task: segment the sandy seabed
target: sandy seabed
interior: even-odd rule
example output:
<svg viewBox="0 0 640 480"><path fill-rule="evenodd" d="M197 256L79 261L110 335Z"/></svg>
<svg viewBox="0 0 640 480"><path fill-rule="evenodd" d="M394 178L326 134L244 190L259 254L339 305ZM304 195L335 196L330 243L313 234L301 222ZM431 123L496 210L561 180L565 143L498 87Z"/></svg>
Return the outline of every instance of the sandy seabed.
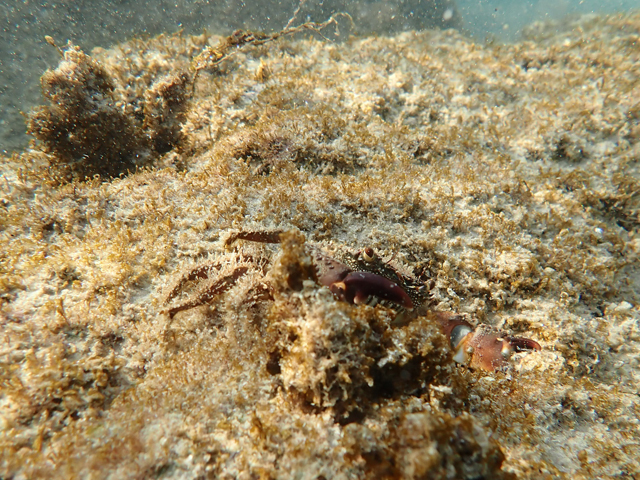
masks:
<svg viewBox="0 0 640 480"><path fill-rule="evenodd" d="M532 25L522 42L511 45L479 45L452 30L349 39L336 44L308 37L280 39L263 46L245 48L197 77L194 96L185 103L184 73L205 44L215 45L221 38L168 36L70 56L45 81L52 104L35 115L30 127L41 141L2 162L0 248L0 476L4 478L531 478L639 478L640 286L640 14L609 17L584 17L553 25ZM423 311L450 311L541 343L542 352L516 354L505 371L485 372L454 363L448 343L428 313L399 323L392 309L342 303L315 283L308 254L311 244L330 249L370 247L423 280L430 290ZM183 274L201 264L211 278L193 278L176 302L184 302L240 262L247 270L226 292L170 318L164 300ZM289 230L282 247L244 242L225 247L224 238L238 230ZM145 168L109 181L100 160L112 162L106 171L139 164ZM90 98L82 109L70 108L74 95ZM98 122L108 134L87 133Z"/></svg>

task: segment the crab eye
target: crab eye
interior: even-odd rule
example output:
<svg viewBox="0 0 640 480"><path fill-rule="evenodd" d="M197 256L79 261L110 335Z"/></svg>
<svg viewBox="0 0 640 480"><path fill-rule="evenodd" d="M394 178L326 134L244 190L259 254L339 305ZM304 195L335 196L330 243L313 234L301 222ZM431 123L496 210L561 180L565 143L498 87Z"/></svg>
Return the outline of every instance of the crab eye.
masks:
<svg viewBox="0 0 640 480"><path fill-rule="evenodd" d="M461 324L456 326L451 330L450 337L450 342L453 349L457 350L459 346L467 335L473 331L471 327L465 324Z"/></svg>
<svg viewBox="0 0 640 480"><path fill-rule="evenodd" d="M362 252L362 256L365 261L368 262L372 262L375 260L376 256L375 251L370 247L366 247Z"/></svg>

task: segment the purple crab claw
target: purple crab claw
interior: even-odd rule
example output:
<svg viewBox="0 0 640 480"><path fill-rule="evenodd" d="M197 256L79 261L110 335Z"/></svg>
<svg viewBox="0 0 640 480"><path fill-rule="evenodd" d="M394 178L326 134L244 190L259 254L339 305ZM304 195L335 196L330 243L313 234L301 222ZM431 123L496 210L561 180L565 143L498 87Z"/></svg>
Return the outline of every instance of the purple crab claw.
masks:
<svg viewBox="0 0 640 480"><path fill-rule="evenodd" d="M370 297L375 297L379 299L389 301L408 309L413 309L414 305L408 294L399 286L395 283L382 276L367 272L351 272L340 281L335 282L330 285L330 289L340 300L355 304L362 304L367 302Z"/></svg>

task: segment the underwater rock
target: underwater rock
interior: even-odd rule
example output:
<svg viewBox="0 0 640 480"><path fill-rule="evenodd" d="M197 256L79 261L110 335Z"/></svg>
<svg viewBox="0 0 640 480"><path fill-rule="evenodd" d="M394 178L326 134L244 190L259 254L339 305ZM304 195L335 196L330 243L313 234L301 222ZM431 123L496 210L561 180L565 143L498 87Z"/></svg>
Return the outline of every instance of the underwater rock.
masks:
<svg viewBox="0 0 640 480"><path fill-rule="evenodd" d="M73 178L82 179L96 175L107 178L132 172L178 145L182 139L181 128L189 95L190 75L183 72L175 73L159 80L136 99L125 102L119 98L116 81L102 64L83 52L79 47L69 44L62 53L63 58L58 68L46 72L41 79L43 95L51 105L42 106L33 111L28 117L28 132L41 142L44 151L50 155L50 162L60 180L67 181ZM132 108L131 101L142 106L143 118L129 112L139 109Z"/></svg>
<svg viewBox="0 0 640 480"><path fill-rule="evenodd" d="M187 72L180 72L161 79L152 85L150 89L145 93L144 120L143 128L149 137L153 149L159 154L164 154L180 144L184 137L181 130L186 117L187 102L190 97L191 77Z"/></svg>
<svg viewBox="0 0 640 480"><path fill-rule="evenodd" d="M119 105L155 155L151 132L160 132L157 145L176 145L149 168L119 177L59 184L43 181L36 167L56 156L34 148L4 159L0 196L0 473L3 478L451 478L632 478L639 470L640 292L638 82L640 14L579 18L542 40L505 45L479 44L452 30L348 39L341 44L303 35L230 49L222 62L201 70L188 110L180 107L187 83L181 75L202 52L215 52L225 37L176 35L142 40L92 54L112 77L87 74L109 105ZM314 270L313 243L341 262L338 250L375 254L392 271L424 282L424 308L463 315L509 336L535 339L542 349L533 354L515 352L509 362L489 371L454 363L451 342L428 314L398 320L397 311L383 304L340 302ZM237 232L298 231L280 243L225 242ZM556 148L565 134L573 152Z"/></svg>
<svg viewBox="0 0 640 480"><path fill-rule="evenodd" d="M80 50L77 46L67 45L63 59L57 69L47 71L41 78L43 94L51 105L39 107L29 116L28 132L42 142L45 151L52 154L51 163L63 178L76 177L82 178L97 175L111 177L134 170L150 156L150 152L145 138L133 119L126 115L114 96L115 84L103 66Z"/></svg>

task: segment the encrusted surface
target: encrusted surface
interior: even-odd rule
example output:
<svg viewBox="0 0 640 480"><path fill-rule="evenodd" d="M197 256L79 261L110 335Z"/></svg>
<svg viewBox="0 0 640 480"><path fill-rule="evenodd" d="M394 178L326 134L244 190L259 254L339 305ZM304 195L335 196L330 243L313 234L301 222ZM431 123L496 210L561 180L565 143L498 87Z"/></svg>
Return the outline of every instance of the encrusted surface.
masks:
<svg viewBox="0 0 640 480"><path fill-rule="evenodd" d="M284 39L231 56L217 71L200 75L189 110L171 118L165 133L190 148L172 148L154 161L155 168L119 178L66 182L47 176L47 165L66 161L36 148L4 160L0 217L1 300L0 475L6 478L561 478L632 478L639 470L638 398L640 338L638 241L640 129L640 16L582 18L557 35L537 25L528 41L510 46L480 46L451 31L356 39L337 45L310 39ZM468 313L483 322L539 341L543 352L517 356L506 372L476 372L453 364L447 342L430 315L397 325L390 309L343 304L312 282L304 241L327 242L355 249L369 246L432 279L430 303L438 310ZM243 251L272 259L267 271L252 270L212 303L175 314L162 314L164 296L188 266L227 255L223 240L229 229L297 229L282 246L244 245ZM182 72L206 40L166 37L94 54L114 81L113 95L134 106L150 84L167 93L162 77Z"/></svg>

